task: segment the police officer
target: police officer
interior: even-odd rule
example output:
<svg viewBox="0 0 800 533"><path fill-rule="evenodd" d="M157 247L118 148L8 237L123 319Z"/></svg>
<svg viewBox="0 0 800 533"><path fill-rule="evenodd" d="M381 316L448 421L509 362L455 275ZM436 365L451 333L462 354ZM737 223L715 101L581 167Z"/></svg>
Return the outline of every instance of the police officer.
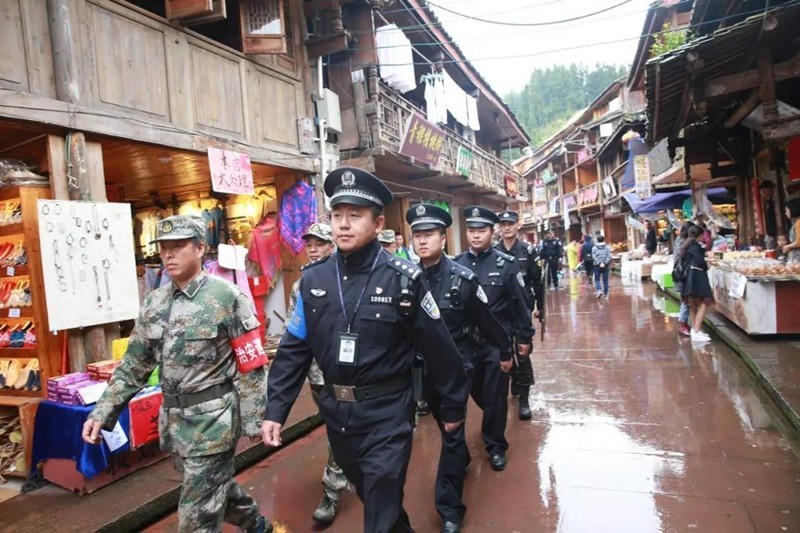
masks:
<svg viewBox="0 0 800 533"><path fill-rule="evenodd" d="M348 481L341 468L336 462L329 444L327 462L322 476L323 496L312 515L313 520L323 526L330 525L334 520L337 512L339 497L339 492L347 487ZM334 246L330 225L322 223L313 223L302 237L305 244L305 251L309 262L314 262L330 255L333 251ZM324 385L324 379L316 361L312 361L308 376L313 400L318 405L320 395ZM292 286L287 314L288 318L293 315L300 287L299 278Z"/></svg>
<svg viewBox="0 0 800 533"><path fill-rule="evenodd" d="M559 288L558 274L560 270L563 259L563 246L560 240L556 239L553 230L547 230L546 237L542 243L540 255L547 264L548 274L548 285L555 289Z"/></svg>
<svg viewBox="0 0 800 533"><path fill-rule="evenodd" d="M531 311L527 304L524 281L513 257L495 249L491 245L494 224L499 222L497 215L490 210L477 206L468 206L464 211L470 250L456 257L455 262L472 270L486 293L490 307L511 338L515 339L518 353L524 357L529 355L531 342L534 332L531 320ZM491 467L498 472L506 467L506 452L508 445L505 435L507 413L508 375L513 363L511 353L502 353L495 347L489 344L480 350L476 363L472 391L474 400L484 410L482 430L485 447L490 456Z"/></svg>
<svg viewBox="0 0 800 533"><path fill-rule="evenodd" d="M510 353L511 345L510 338L490 309L487 297L473 272L449 259L443 251L446 240L445 231L453 223L450 214L442 208L431 205L418 205L410 208L406 213L406 219L411 228L414 248L420 258L424 276L427 282L470 375L475 364L478 350L478 337L483 338L481 342L491 344L504 354ZM444 432L439 411L439 398L435 391L426 391L426 396L441 432L442 444L435 488L435 504L443 522L442 533L456 533L460 531L466 508L462 500L463 487L469 456L463 425L453 432Z"/></svg>
<svg viewBox="0 0 800 533"><path fill-rule="evenodd" d="M266 363L253 305L237 286L202 271L202 261L206 248L204 223L187 216L172 216L158 222L158 239L161 259L172 281L148 294L122 361L83 427L83 440L98 444L100 429L112 430L122 409L145 384L154 368L159 365L162 383L163 401L159 419L160 448L172 454L183 479L178 509L179 530L186 533L221 531L220 519L251 532L273 532L273 526L261 515L257 503L233 480L235 447L241 433L258 436L265 406L266 378L263 366L237 376L237 363L233 348L261 355L260 364Z"/></svg>
<svg viewBox="0 0 800 533"><path fill-rule="evenodd" d="M520 225L518 213L510 209L499 213L501 241L497 245L498 250L514 257L525 282L527 302L535 318L539 318L543 312L544 302L544 290L542 278L542 271L538 254L533 245L523 243L517 238ZM511 388L512 394L519 397L519 405L518 416L520 420L530 420L532 416L529 404L529 396L530 388L534 383L534 374L530 357L517 354L515 364L511 372Z"/></svg>
<svg viewBox="0 0 800 533"><path fill-rule="evenodd" d="M376 238L384 223L383 209L394 198L388 188L374 175L356 168L340 168L327 175L323 186L330 199L336 253L303 269L297 304L269 372L268 402L262 430L265 445L280 446L280 431L301 388L312 358L318 362L326 383L319 399L320 413L327 426L329 441L337 460L364 503L364 531L371 533L413 531L402 505L404 484L411 450L414 409L411 379L415 350L425 358L430 381L441 398L440 412L445 431L454 431L463 423L469 382L456 347L418 266L382 251Z"/></svg>

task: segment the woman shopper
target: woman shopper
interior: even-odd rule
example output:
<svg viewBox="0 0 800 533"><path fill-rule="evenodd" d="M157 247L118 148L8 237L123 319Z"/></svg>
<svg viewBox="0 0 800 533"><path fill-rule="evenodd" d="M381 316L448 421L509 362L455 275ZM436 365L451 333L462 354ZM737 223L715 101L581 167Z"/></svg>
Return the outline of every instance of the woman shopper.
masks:
<svg viewBox="0 0 800 533"><path fill-rule="evenodd" d="M682 246L686 241L688 237L689 229L695 225L687 221L682 226L674 244L673 259L673 265L681 261ZM679 334L683 336L690 337L690 332L689 320L690 314L690 306L681 300L679 316ZM682 282L675 279L676 289L680 294L682 290Z"/></svg>
<svg viewBox="0 0 800 533"><path fill-rule="evenodd" d="M594 273L594 263L592 257L592 249L594 245L591 235L586 234L584 238L581 250L582 259L584 267L589 283L592 281Z"/></svg>
<svg viewBox="0 0 800 533"><path fill-rule="evenodd" d="M701 342L710 341L710 336L702 331L702 326L707 307L714 302L712 289L707 275L708 267L705 258L705 250L702 244L703 238L703 229L698 226L689 227L687 239L681 246L681 259L684 263L684 268L686 272L686 278L682 285L681 292L683 301L690 306L691 326L690 337L692 341Z"/></svg>
<svg viewBox="0 0 800 533"><path fill-rule="evenodd" d="M789 231L789 244L785 245L782 250L787 256L787 262L800 261L800 198L790 199L786 204L785 214L791 221L791 227Z"/></svg>
<svg viewBox="0 0 800 533"><path fill-rule="evenodd" d="M594 266L594 278L597 298L603 297L608 298L608 288L610 265L612 256L611 251L604 241L604 235L597 236L597 243L592 249L592 258ZM602 288L601 285L601 278L602 280Z"/></svg>
<svg viewBox="0 0 800 533"><path fill-rule="evenodd" d="M569 271L571 276L573 275L578 265L579 245L574 239L566 247Z"/></svg>

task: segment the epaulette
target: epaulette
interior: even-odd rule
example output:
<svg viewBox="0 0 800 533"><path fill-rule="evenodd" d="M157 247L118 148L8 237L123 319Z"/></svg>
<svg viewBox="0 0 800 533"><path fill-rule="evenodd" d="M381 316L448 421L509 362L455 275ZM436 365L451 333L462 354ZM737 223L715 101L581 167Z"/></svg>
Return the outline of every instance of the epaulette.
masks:
<svg viewBox="0 0 800 533"><path fill-rule="evenodd" d="M422 272L421 268L409 261L392 256L392 258L388 260L388 265L397 271L401 274L405 275L415 281L420 276Z"/></svg>
<svg viewBox="0 0 800 533"><path fill-rule="evenodd" d="M476 275L470 270L456 263L451 262L451 272L469 281L471 281L476 278Z"/></svg>
<svg viewBox="0 0 800 533"><path fill-rule="evenodd" d="M464 256L467 252L462 252L457 255L453 257L453 259L454 261L459 259Z"/></svg>
<svg viewBox="0 0 800 533"><path fill-rule="evenodd" d="M301 266L301 271L304 271L308 269L321 264L328 260L331 256L329 255L307 264L302 267Z"/></svg>
<svg viewBox="0 0 800 533"><path fill-rule="evenodd" d="M508 261L510 262L514 262L515 261L515 257L504 252L497 250L495 250L498 257Z"/></svg>

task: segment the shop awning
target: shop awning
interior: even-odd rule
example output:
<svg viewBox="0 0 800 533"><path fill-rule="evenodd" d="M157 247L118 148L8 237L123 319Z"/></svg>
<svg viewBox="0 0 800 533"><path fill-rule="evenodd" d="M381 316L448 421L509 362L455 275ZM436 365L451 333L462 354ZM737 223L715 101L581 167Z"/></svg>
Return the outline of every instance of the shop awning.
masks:
<svg viewBox="0 0 800 533"><path fill-rule="evenodd" d="M681 209L685 200L693 195L690 189L679 190L681 191L655 193L651 197L642 199L637 196L635 192L624 192L625 199L630 205L634 213L650 213L670 209ZM735 203L736 199L724 188L712 188L707 191L708 198L714 204L726 204Z"/></svg>

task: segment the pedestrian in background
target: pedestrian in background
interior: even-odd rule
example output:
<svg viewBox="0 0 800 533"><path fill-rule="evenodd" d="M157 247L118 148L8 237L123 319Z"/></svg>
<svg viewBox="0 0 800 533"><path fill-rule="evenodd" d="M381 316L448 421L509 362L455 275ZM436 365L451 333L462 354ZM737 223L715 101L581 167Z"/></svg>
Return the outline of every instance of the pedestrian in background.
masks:
<svg viewBox="0 0 800 533"><path fill-rule="evenodd" d="M789 243L782 247L782 252L787 255L787 261L800 261L800 199L796 198L788 201L785 210L786 217L790 219L791 225L789 232Z"/></svg>
<svg viewBox="0 0 800 533"><path fill-rule="evenodd" d="M707 342L711 337L702 331L702 326L707 307L714 303L713 292L707 275L708 267L705 258L705 250L702 244L703 240L703 229L695 225L689 228L687 238L681 248L681 259L684 265L684 270L687 274L681 290L682 299L691 307L690 313L692 328L690 332L691 341L702 342Z"/></svg>
<svg viewBox="0 0 800 533"><path fill-rule="evenodd" d="M568 266L571 275L573 275L578 265L579 245L574 239L567 245L566 250Z"/></svg>
<svg viewBox="0 0 800 533"><path fill-rule="evenodd" d="M323 526L329 525L334 521L337 511L340 491L348 487L348 481L341 468L336 462L330 444L328 444L328 459L322 475L323 494L322 498L312 515L313 520ZM305 251L310 264L329 256L334 250L332 234L330 226L322 223L313 223L302 237L305 243ZM319 398L324 386L324 378L316 360L312 360L311 366L308 374L308 380L314 402L319 408ZM293 317L300 288L300 278L293 285L290 295L289 305L286 316ZM393 234L390 243L394 244Z"/></svg>
<svg viewBox="0 0 800 533"><path fill-rule="evenodd" d="M688 221L683 224L675 241L673 255L673 265L681 261L682 248L688 237L689 230L694 224ZM680 304L679 319L679 334L683 336L689 337L691 329L689 324L690 314L690 306L682 299ZM679 280L674 280L675 286L678 293L682 293L682 287L683 283Z"/></svg>
<svg viewBox="0 0 800 533"><path fill-rule="evenodd" d="M594 265L594 278L597 298L605 297L607 300L609 289L608 289L610 266L612 255L610 249L605 242L604 235L597 236L597 244L592 247L592 257Z"/></svg>
<svg viewBox="0 0 800 533"><path fill-rule="evenodd" d="M592 251L594 244L592 237L586 233L581 249L582 259L587 278L591 284L594 274L594 263L592 255Z"/></svg>
<svg viewBox="0 0 800 533"><path fill-rule="evenodd" d="M547 264L548 276L548 286L555 290L559 288L559 281L558 276L563 260L563 246L560 240L556 239L555 234L553 230L548 230L546 237L542 244L540 255Z"/></svg>
<svg viewBox="0 0 800 533"><path fill-rule="evenodd" d="M389 229L390 230L382 230L378 235L377 239L381 246L391 254L395 256L398 249L396 235L394 231Z"/></svg>
<svg viewBox="0 0 800 533"><path fill-rule="evenodd" d="M202 261L206 251L206 230L203 223L188 216L172 216L157 222L159 254L172 281L148 294L121 363L114 372L109 384L84 425L82 437L87 443L98 444L100 428L111 431L129 400L145 386L153 369L159 366L164 400L159 415L159 436L161 449L171 454L182 477L178 514L179 532L220 531L223 520L251 533L271 533L274 526L260 514L258 504L233 480L235 448L241 434L256 435L254 420L262 417L265 407L266 383L264 365L266 361L253 305L237 286L203 271ZM234 350L261 352L260 366L247 372L238 371ZM246 387L236 382L248 382ZM253 398L244 396L251 391Z"/></svg>
<svg viewBox="0 0 800 533"><path fill-rule="evenodd" d="M646 223L645 249L650 256L654 255L657 250L657 237L655 228L653 222L647 219Z"/></svg>

